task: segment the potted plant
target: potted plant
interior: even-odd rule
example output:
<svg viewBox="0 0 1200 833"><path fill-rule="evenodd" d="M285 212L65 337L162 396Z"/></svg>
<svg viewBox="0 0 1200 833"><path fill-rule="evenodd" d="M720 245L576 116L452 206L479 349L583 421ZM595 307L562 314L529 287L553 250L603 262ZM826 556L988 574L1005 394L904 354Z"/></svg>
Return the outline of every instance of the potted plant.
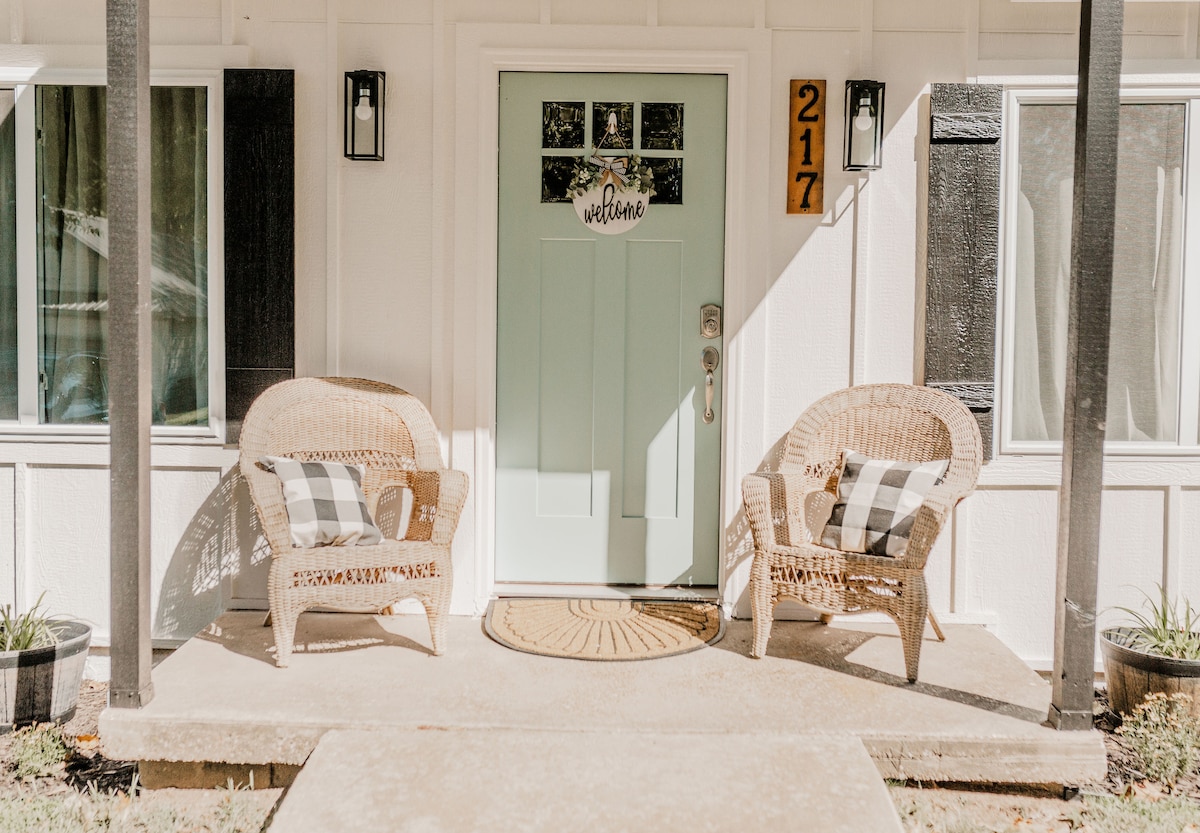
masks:
<svg viewBox="0 0 1200 833"><path fill-rule="evenodd" d="M1158 602L1145 593L1145 612L1119 607L1132 617L1132 624L1105 629L1099 634L1110 706L1116 713L1130 714L1151 692L1182 693L1190 696L1191 712L1200 718L1200 630L1200 612L1195 611L1186 599L1175 602L1169 600L1165 591L1160 585Z"/></svg>
<svg viewBox="0 0 1200 833"><path fill-rule="evenodd" d="M80 622L46 616L42 611L42 597L25 613L14 614L10 605L0 606L0 733L8 732L17 726L45 722L64 722L74 715L91 633L91 627Z"/></svg>

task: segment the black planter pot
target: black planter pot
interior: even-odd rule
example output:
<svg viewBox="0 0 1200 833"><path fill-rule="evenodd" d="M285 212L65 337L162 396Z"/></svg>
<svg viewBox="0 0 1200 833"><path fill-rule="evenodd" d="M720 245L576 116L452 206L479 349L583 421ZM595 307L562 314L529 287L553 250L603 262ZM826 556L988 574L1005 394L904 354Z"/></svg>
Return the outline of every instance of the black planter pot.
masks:
<svg viewBox="0 0 1200 833"><path fill-rule="evenodd" d="M0 734L19 726L45 722L65 722L74 715L92 629L80 622L61 622L53 625L61 640L54 646L33 650L0 652Z"/></svg>
<svg viewBox="0 0 1200 833"><path fill-rule="evenodd" d="M1118 713L1130 714L1148 693L1162 692L1168 695L1179 692L1192 696L1191 712L1200 718L1200 660L1175 659L1151 654L1132 646L1132 637L1138 630L1129 626L1105 629L1100 635L1100 643L1110 707Z"/></svg>

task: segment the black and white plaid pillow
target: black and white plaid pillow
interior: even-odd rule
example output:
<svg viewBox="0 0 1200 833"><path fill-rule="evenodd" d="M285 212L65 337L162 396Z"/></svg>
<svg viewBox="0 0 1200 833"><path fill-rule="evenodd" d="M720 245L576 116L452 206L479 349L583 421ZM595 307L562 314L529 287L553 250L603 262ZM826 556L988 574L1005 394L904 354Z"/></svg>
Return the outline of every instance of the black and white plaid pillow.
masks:
<svg viewBox="0 0 1200 833"><path fill-rule="evenodd" d="M838 496L822 535L821 543L825 546L848 552L897 557L905 553L917 510L927 493L942 477L948 466L949 460L938 460L922 463L872 459L846 448L842 455L843 463L838 482Z"/></svg>
<svg viewBox="0 0 1200 833"><path fill-rule="evenodd" d="M263 467L274 472L281 480L293 546L307 548L325 545L372 545L382 542L382 534L370 516L361 487L364 467L324 462L303 462L284 457L264 456L259 460Z"/></svg>

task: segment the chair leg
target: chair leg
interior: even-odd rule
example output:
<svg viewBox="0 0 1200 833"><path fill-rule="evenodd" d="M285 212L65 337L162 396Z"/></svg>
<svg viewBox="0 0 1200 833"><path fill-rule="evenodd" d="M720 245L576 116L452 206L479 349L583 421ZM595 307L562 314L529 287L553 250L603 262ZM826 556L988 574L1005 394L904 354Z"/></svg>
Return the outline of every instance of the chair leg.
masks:
<svg viewBox="0 0 1200 833"><path fill-rule="evenodd" d="M273 620L273 615L269 610L264 619L262 627L271 627Z"/></svg>
<svg viewBox="0 0 1200 833"><path fill-rule="evenodd" d="M917 682L919 662L925 621L929 612L926 586L923 575L914 575L904 580L903 591L904 603L899 620L900 629L906 669L906 675L909 683Z"/></svg>
<svg viewBox="0 0 1200 833"><path fill-rule="evenodd" d="M930 609L927 614L929 622L939 641L944 642L945 640L945 636L933 611Z"/></svg>
<svg viewBox="0 0 1200 833"><path fill-rule="evenodd" d="M828 613L822 613L819 617L820 622L825 625L829 625L832 621L834 617L834 614Z"/></svg>
<svg viewBox="0 0 1200 833"><path fill-rule="evenodd" d="M273 610L271 614L273 620L272 625L276 648L276 667L284 668L288 666L293 651L296 626L301 610L297 609Z"/></svg>
<svg viewBox="0 0 1200 833"><path fill-rule="evenodd" d="M431 596L420 596L419 600L425 609L430 630L433 655L438 656L443 655L445 648L447 627L448 623L446 611L441 608L445 605L439 605Z"/></svg>
<svg viewBox="0 0 1200 833"><path fill-rule="evenodd" d="M752 567L750 587L753 627L753 639L751 657L761 658L765 655L773 621L772 589L768 566L765 557L756 552Z"/></svg>

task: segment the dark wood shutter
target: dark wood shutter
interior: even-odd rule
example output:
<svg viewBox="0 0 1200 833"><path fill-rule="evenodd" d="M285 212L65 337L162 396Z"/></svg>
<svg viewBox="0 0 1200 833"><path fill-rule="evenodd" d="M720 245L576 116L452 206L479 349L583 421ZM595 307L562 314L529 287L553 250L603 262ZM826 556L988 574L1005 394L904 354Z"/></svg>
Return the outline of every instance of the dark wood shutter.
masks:
<svg viewBox="0 0 1200 833"><path fill-rule="evenodd" d="M227 69L224 73L224 109L225 327L227 442L236 442L244 416L253 400L266 387L295 375L294 290L295 247L294 220L294 71L275 69Z"/></svg>
<svg viewBox="0 0 1200 833"><path fill-rule="evenodd" d="M992 457L995 387L1000 181L1000 143L1003 88L999 85L935 84L931 86L931 123L929 157L927 258L923 363L925 384L954 394L964 401L978 419L983 437L985 461Z"/></svg>

